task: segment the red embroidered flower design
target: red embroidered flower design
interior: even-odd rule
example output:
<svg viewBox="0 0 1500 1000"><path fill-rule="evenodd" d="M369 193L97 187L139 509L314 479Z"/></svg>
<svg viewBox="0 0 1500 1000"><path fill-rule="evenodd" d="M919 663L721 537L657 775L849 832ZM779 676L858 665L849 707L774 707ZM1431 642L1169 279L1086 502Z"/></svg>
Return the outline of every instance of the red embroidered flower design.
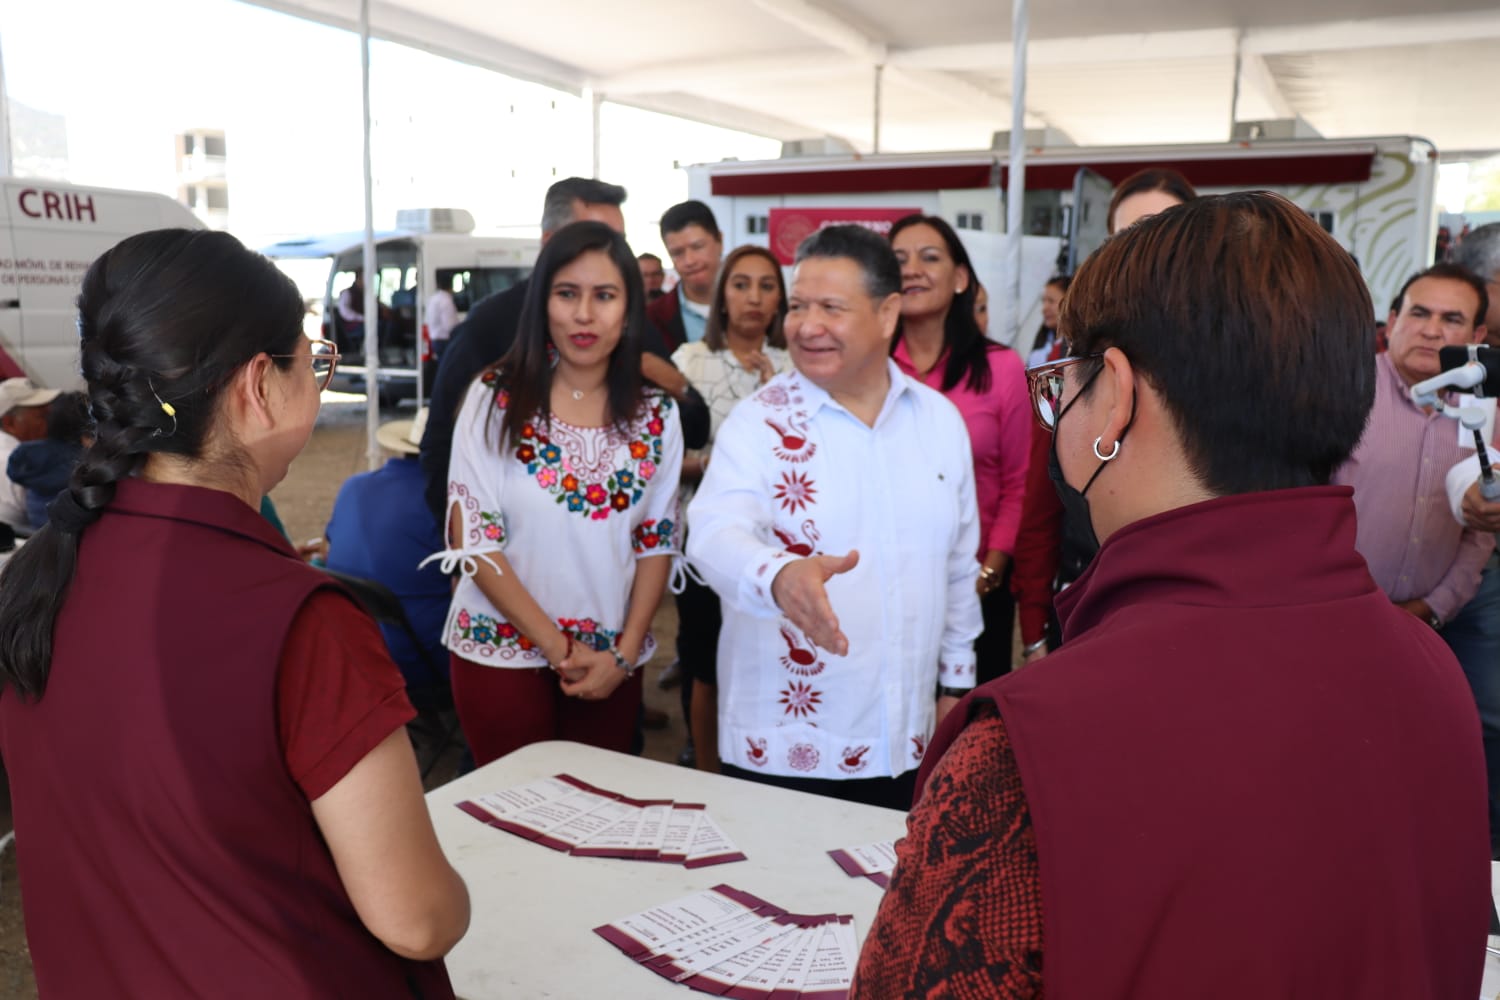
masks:
<svg viewBox="0 0 1500 1000"><path fill-rule="evenodd" d="M638 460L646 457L649 452L648 446L643 442L638 440L630 442L629 447L630 454L633 459Z"/></svg>
<svg viewBox="0 0 1500 1000"><path fill-rule="evenodd" d="M664 423L658 416L647 423L647 431L653 435L661 435L664 430Z"/></svg>
<svg viewBox="0 0 1500 1000"><path fill-rule="evenodd" d="M561 487L565 493L571 493L577 490L579 484L577 478L571 474L566 474L561 481Z"/></svg>
<svg viewBox="0 0 1500 1000"><path fill-rule="evenodd" d="M763 388L758 394L759 401L768 406L775 408L785 407L789 401L788 394L782 386L775 385Z"/></svg>
<svg viewBox="0 0 1500 1000"><path fill-rule="evenodd" d="M911 741L914 745L912 756L914 761L920 762L925 754L927 739L925 736L911 737Z"/></svg>
<svg viewBox="0 0 1500 1000"><path fill-rule="evenodd" d="M818 765L820 758L820 753L813 745L804 743L797 743L788 751L788 765L794 770L806 772L814 770Z"/></svg>
<svg viewBox="0 0 1500 1000"><path fill-rule="evenodd" d="M630 495L624 492L617 492L611 499L612 506L618 511L624 511L629 509L631 505L631 499Z"/></svg>
<svg viewBox="0 0 1500 1000"><path fill-rule="evenodd" d="M781 481L775 488L774 498L781 502L782 509L795 513L816 502L816 491L813 481L806 475L797 471L785 472L781 472Z"/></svg>
<svg viewBox="0 0 1500 1000"><path fill-rule="evenodd" d="M529 440L535 437L536 433L534 425L529 422L522 427L520 436L524 440Z"/></svg>
<svg viewBox="0 0 1500 1000"><path fill-rule="evenodd" d="M799 681L792 681L788 688L781 691L780 703L785 706L785 714L800 718L817 713L822 697L820 692Z"/></svg>
<svg viewBox="0 0 1500 1000"><path fill-rule="evenodd" d="M517 459L523 463L531 463L536 457L535 449L530 444L526 444L519 447L516 452Z"/></svg>
<svg viewBox="0 0 1500 1000"><path fill-rule="evenodd" d="M588 502L596 506L601 506L606 503L608 499L608 495L602 485L594 484L589 486L586 492L585 497Z"/></svg>

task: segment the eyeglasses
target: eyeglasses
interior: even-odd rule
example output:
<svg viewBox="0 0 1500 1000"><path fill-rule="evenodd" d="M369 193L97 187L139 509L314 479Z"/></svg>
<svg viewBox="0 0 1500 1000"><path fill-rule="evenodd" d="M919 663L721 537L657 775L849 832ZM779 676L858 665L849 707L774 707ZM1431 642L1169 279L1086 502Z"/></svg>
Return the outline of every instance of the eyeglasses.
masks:
<svg viewBox="0 0 1500 1000"><path fill-rule="evenodd" d="M1062 397L1065 385L1065 372L1070 367L1102 358L1102 352L1088 355L1063 358L1027 369L1026 374L1035 414L1041 426L1049 430L1054 429L1062 407ZM1098 369L1092 374L1097 375Z"/></svg>
<svg viewBox="0 0 1500 1000"><path fill-rule="evenodd" d="M310 339L311 367L320 392L328 388L341 356L334 342L324 339ZM300 355L281 355L271 354L270 358L295 359Z"/></svg>

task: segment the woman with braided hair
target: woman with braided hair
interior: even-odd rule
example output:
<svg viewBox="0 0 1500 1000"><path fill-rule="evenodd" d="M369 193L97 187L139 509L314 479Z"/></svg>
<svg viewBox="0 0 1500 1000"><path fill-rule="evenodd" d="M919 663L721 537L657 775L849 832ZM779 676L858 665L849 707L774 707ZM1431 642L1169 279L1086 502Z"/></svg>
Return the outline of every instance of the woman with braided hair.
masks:
<svg viewBox="0 0 1500 1000"><path fill-rule="evenodd" d="M42 996L453 997L441 957L467 929L468 893L436 843L404 724L414 715L375 624L324 575L306 565L256 511L310 436L336 357L301 335L302 304L295 286L268 261L222 232L166 230L129 237L90 266L78 300L81 363L95 434L44 527L0 573L0 741L11 784L27 933Z"/></svg>

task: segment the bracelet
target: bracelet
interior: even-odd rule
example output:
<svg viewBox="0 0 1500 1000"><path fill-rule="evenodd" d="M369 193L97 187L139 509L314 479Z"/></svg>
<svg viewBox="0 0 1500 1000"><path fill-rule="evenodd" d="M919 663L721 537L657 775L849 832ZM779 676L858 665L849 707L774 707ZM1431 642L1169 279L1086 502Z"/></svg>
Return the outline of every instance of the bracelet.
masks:
<svg viewBox="0 0 1500 1000"><path fill-rule="evenodd" d="M615 661L617 667L624 672L627 678L632 677L638 666L627 661L617 649L611 648L610 651Z"/></svg>
<svg viewBox="0 0 1500 1000"><path fill-rule="evenodd" d="M1443 627L1444 623L1440 617L1435 613L1429 613L1426 619L1426 623L1435 631L1440 631Z"/></svg>
<svg viewBox="0 0 1500 1000"><path fill-rule="evenodd" d="M944 697L963 698L969 694L972 689L961 689L943 686L938 686L938 697Z"/></svg>
<svg viewBox="0 0 1500 1000"><path fill-rule="evenodd" d="M1046 646L1048 641L1045 635L1035 642L1025 645L1022 651L1024 656L1028 656L1040 650Z"/></svg>
<svg viewBox="0 0 1500 1000"><path fill-rule="evenodd" d="M560 663L567 660L572 654L574 641L572 635L564 630L563 634L566 642L564 654L558 661Z"/></svg>

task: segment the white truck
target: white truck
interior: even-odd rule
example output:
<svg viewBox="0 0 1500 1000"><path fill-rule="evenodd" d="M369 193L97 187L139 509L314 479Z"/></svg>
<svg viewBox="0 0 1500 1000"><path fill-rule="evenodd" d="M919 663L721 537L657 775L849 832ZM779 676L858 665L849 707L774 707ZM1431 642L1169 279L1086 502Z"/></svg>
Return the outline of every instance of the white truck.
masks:
<svg viewBox="0 0 1500 1000"><path fill-rule="evenodd" d="M435 362L425 316L426 303L439 286L451 288L461 318L478 300L516 284L530 273L540 249L540 239L472 235L474 219L462 209L416 209L397 212L397 229L376 233L375 292L383 314L376 381L383 402L389 403L424 392L433 377ZM364 392L368 374L363 336L351 337L337 310L339 298L363 267L363 232L345 232L284 240L260 250L275 261L327 260L327 271L322 290L322 336L337 343L342 356L334 387Z"/></svg>
<svg viewBox="0 0 1500 1000"><path fill-rule="evenodd" d="M1262 188L1280 193L1308 212L1360 262L1377 315L1380 319L1407 276L1432 262L1437 229L1437 151L1429 141L1407 136L1343 140L1312 139L1256 140L1217 144L1122 147L1044 146L1028 150L1025 174L1021 336L1039 322L1033 307L1048 276L1073 270L1104 238L1105 210L1114 184L1147 165L1179 169L1204 195ZM983 281L992 290L1005 287L1003 239L1009 158L999 150L926 154L795 156L772 161L734 161L688 166L689 192L713 208L730 244L755 243L771 247L786 264L800 238L818 226L846 220L881 227L908 210L939 215L957 227Z"/></svg>
<svg viewBox="0 0 1500 1000"><path fill-rule="evenodd" d="M67 388L80 387L76 301L84 271L101 253L129 235L158 228L204 228L189 208L161 194L87 187L37 179L0 177L0 372L0 378L24 375L40 385Z"/></svg>

